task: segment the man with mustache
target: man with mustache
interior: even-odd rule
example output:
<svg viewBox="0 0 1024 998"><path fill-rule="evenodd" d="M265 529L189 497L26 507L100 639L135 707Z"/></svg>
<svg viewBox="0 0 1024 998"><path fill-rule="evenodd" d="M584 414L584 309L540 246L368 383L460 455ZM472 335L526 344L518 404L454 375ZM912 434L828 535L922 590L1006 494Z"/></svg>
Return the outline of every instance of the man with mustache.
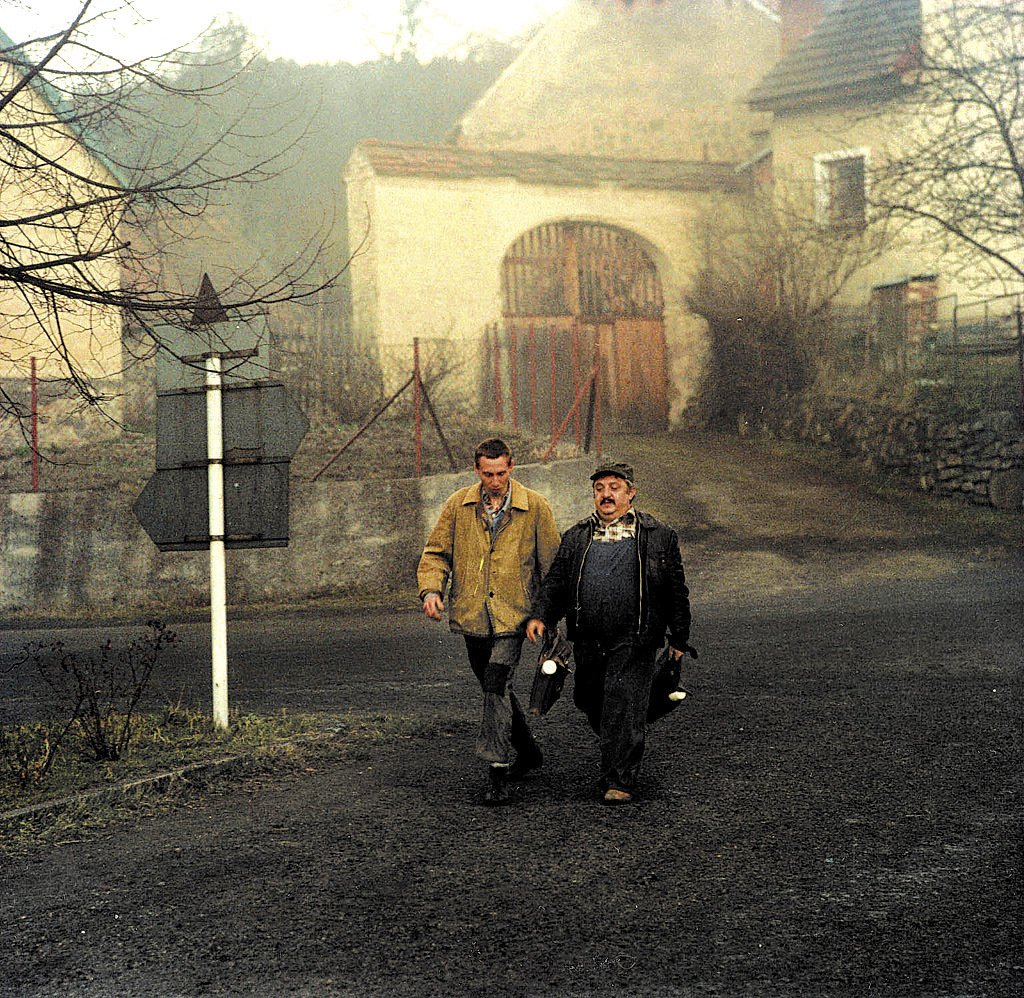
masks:
<svg viewBox="0 0 1024 998"><path fill-rule="evenodd" d="M574 700L599 738L601 751L600 786L606 805L628 804L635 799L638 774L645 748L647 717L656 658L667 632L671 656L679 660L687 650L691 617L688 592L676 532L650 515L632 508L636 493L634 469L627 464L608 462L599 465L592 476L595 512L565 532L551 568L541 585L525 635L535 643L565 616L576 663Z"/></svg>

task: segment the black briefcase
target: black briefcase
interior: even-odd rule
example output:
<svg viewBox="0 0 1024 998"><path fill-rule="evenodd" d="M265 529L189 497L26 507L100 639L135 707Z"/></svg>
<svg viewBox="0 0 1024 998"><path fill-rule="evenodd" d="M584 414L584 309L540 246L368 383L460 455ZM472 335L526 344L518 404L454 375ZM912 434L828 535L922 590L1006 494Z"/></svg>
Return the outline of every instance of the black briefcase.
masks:
<svg viewBox="0 0 1024 998"><path fill-rule="evenodd" d="M572 647L556 630L550 638L546 635L541 647L530 694L529 713L534 716L544 716L560 697L566 678L572 670Z"/></svg>

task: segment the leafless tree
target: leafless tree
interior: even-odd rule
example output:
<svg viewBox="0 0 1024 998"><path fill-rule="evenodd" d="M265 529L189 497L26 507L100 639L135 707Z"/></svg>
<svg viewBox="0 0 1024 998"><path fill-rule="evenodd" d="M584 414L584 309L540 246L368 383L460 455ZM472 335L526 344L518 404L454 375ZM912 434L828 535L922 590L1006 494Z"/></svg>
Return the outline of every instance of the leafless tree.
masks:
<svg viewBox="0 0 1024 998"><path fill-rule="evenodd" d="M1021 235L1024 224L1024 2L1020 0L952 0L924 23L921 41L908 53L906 85L897 101L888 134L893 137L870 176L869 198L879 215L912 224L966 280L973 275L977 283L994 279L1015 283L1024 277Z"/></svg>
<svg viewBox="0 0 1024 998"><path fill-rule="evenodd" d="M705 376L692 412L705 422L734 424L739 417L751 418L783 396L802 391L814 382L827 355L827 342L838 298L853 276L881 251L885 238L883 226L838 231L824 227L799 209L800 199L757 189L738 199L730 210L719 204L704 222L704 265L686 304L708 322L710 349Z"/></svg>
<svg viewBox="0 0 1024 998"><path fill-rule="evenodd" d="M254 134L251 112L224 122L215 139L199 144L192 121L215 110L249 64L234 55L200 76L190 70L211 58L210 50L180 49L141 60L126 60L94 43L96 22L110 12L95 13L95 0L79 0L76 15L58 32L0 47L0 366L7 371L23 366L29 355L40 353L49 373L65 383L80 402L101 407L106 398L94 374L99 366L107 377L119 374L109 343L112 328L118 338L123 324L145 332L161 322L189 323L201 272L174 271L175 251L194 236L200 221L216 232L221 206L235 190L259 183L284 168L300 134ZM325 271L331 220L329 216L295 259L283 267L252 258L245 266L220 269L215 283L224 309L240 317L261 313L278 303L310 300L338 275ZM24 406L0 388L0 416L24 419Z"/></svg>

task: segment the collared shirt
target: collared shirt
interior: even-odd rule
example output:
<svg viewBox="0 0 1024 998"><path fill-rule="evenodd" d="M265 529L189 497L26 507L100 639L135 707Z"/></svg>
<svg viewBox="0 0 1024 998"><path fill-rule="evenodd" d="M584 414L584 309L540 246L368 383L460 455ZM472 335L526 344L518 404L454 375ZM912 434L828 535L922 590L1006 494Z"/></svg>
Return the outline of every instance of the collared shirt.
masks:
<svg viewBox="0 0 1024 998"><path fill-rule="evenodd" d="M595 511L592 515L595 524L593 534L593 541L602 543L619 541L636 537L636 515L634 510L630 509L620 517L608 523L604 522Z"/></svg>
<svg viewBox="0 0 1024 998"><path fill-rule="evenodd" d="M496 533L498 529L508 516L511 504L512 490L510 485L501 504L492 509L488 503L488 494L481 488L481 505L483 514L489 530L492 536Z"/></svg>

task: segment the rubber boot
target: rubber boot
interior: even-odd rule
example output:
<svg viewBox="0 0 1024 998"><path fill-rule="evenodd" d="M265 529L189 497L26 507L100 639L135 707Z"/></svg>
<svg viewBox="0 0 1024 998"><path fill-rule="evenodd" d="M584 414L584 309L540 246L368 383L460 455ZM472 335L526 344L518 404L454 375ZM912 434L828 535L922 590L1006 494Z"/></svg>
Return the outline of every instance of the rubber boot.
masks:
<svg viewBox="0 0 1024 998"><path fill-rule="evenodd" d="M508 784L509 774L509 767L505 765L490 765L489 770L489 784L484 796L484 803L489 806L505 805L511 802L511 795Z"/></svg>
<svg viewBox="0 0 1024 998"><path fill-rule="evenodd" d="M515 760L510 768L509 777L513 780L521 780L529 773L542 766L543 762L543 754L539 747L534 744L527 750L518 752Z"/></svg>

